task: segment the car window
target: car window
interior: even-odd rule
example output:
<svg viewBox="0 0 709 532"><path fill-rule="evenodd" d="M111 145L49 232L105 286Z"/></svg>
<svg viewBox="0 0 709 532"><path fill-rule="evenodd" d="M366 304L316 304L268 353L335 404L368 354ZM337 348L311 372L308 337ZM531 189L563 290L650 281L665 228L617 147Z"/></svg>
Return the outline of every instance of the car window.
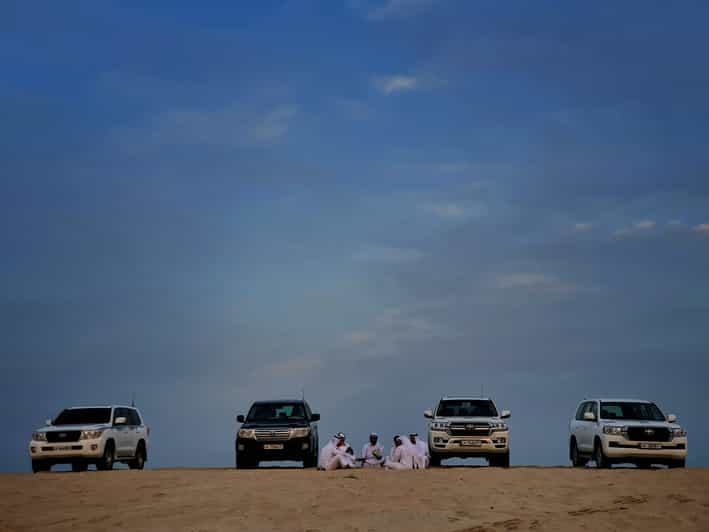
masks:
<svg viewBox="0 0 709 532"><path fill-rule="evenodd" d="M494 417L498 415L494 404L489 400L480 400L476 399L468 400L447 399L440 401L436 415L440 417Z"/></svg>
<svg viewBox="0 0 709 532"><path fill-rule="evenodd" d="M129 424L133 426L138 426L142 425L142 421L139 414L138 413L135 409L128 409L129 417Z"/></svg>
<svg viewBox="0 0 709 532"><path fill-rule="evenodd" d="M583 415L586 408L588 404L587 402L582 402L579 406L576 412L575 419L578 420L583 420Z"/></svg>
<svg viewBox="0 0 709 532"><path fill-rule="evenodd" d="M589 411L593 413L595 417L596 421L598 418L598 403L594 401L589 404L591 405Z"/></svg>
<svg viewBox="0 0 709 532"><path fill-rule="evenodd" d="M656 405L652 403L622 402L608 402L604 401L601 405L601 418L606 419L628 419L637 420L664 421L665 417Z"/></svg>
<svg viewBox="0 0 709 532"><path fill-rule="evenodd" d="M69 425L76 424L89 425L110 423L111 417L111 408L71 408L61 412L53 422L54 425Z"/></svg>
<svg viewBox="0 0 709 532"><path fill-rule="evenodd" d="M257 403L252 406L247 417L247 421L272 421L281 420L285 421L292 420L300 420L305 419L305 411L302 404L298 403Z"/></svg>
<svg viewBox="0 0 709 532"><path fill-rule="evenodd" d="M125 417L128 418L126 411L126 409L122 408L115 408L114 410L113 423L115 424L117 418L121 417ZM127 419L127 423L131 423L129 419Z"/></svg>

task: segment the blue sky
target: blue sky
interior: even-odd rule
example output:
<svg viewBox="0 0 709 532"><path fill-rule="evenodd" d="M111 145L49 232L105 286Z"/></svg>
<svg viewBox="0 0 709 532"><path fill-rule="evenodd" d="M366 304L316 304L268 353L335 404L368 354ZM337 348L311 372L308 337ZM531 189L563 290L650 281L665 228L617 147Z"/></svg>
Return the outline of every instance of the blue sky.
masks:
<svg viewBox="0 0 709 532"><path fill-rule="evenodd" d="M257 1L253 2L62 2L9 1L0 3L0 396L7 445L0 470L27 471L26 440L33 427L68 404L127 402L133 391L153 430L152 466L227 466L233 462L234 415L257 399L305 394L323 416L322 431L344 430L359 444L372 429L386 435L425 427L421 412L443 394L485 391L513 413L513 464L566 464L567 421L580 398L602 394L645 397L677 415L690 432L690 465L709 465L709 431L703 425L709 373L709 200L707 24L709 9L704 1L612 3L432 0Z"/></svg>

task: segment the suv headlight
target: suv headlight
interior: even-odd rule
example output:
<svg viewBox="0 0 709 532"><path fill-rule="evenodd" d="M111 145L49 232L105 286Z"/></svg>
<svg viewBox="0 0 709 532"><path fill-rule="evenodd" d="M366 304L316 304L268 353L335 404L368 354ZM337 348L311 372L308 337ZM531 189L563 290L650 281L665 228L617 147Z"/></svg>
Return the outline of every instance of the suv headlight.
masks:
<svg viewBox="0 0 709 532"><path fill-rule="evenodd" d="M254 439L255 437L255 429L240 429L238 432L238 436L239 438L250 439Z"/></svg>
<svg viewBox="0 0 709 532"><path fill-rule="evenodd" d="M450 422L444 421L433 421L431 424L431 428L432 430L445 431L448 429L449 423Z"/></svg>
<svg viewBox="0 0 709 532"><path fill-rule="evenodd" d="M681 427L671 428L672 436L675 437L686 437L687 435L687 431Z"/></svg>
<svg viewBox="0 0 709 532"><path fill-rule="evenodd" d="M291 437L294 438L300 438L307 437L310 433L310 428L308 427L305 427L301 428L295 428L291 429Z"/></svg>
<svg viewBox="0 0 709 532"><path fill-rule="evenodd" d="M100 430L86 430L81 432L80 438L81 440L96 439L101 438L102 435L104 431L103 429L98 429Z"/></svg>
<svg viewBox="0 0 709 532"><path fill-rule="evenodd" d="M32 435L32 440L35 441L45 442L47 441L46 432L33 432Z"/></svg>
<svg viewBox="0 0 709 532"><path fill-rule="evenodd" d="M628 428L624 426L603 426L603 434L622 436L627 434Z"/></svg>
<svg viewBox="0 0 709 532"><path fill-rule="evenodd" d="M491 424L490 422L490 427L493 432L506 431L507 431L509 427L506 423L502 422L492 422Z"/></svg>

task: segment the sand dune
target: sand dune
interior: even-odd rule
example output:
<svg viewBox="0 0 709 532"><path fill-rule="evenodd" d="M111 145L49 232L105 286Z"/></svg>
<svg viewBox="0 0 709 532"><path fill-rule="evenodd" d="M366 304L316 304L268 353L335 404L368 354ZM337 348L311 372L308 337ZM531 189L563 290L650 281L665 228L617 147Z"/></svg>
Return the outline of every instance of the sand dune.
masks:
<svg viewBox="0 0 709 532"><path fill-rule="evenodd" d="M480 468L446 468L424 471L392 472L355 470L323 473L310 470L162 470L0 475L0 530L83 531L117 530L152 531L292 530L297 531L395 531L399 530L477 532L517 530L709 530L709 470L576 470L560 468L514 468L507 470Z"/></svg>

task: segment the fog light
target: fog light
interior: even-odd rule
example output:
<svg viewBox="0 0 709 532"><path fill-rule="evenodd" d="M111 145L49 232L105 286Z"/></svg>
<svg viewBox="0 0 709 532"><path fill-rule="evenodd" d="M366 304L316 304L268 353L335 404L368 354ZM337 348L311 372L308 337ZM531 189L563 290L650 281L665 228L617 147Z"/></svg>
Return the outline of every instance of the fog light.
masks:
<svg viewBox="0 0 709 532"><path fill-rule="evenodd" d="M506 443L506 438L498 438L494 440L494 443L498 444L502 444Z"/></svg>
<svg viewBox="0 0 709 532"><path fill-rule="evenodd" d="M92 444L91 446L91 450L94 451L98 449L98 445L96 444Z"/></svg>
<svg viewBox="0 0 709 532"><path fill-rule="evenodd" d="M238 448L239 451L243 451L245 448L246 447L242 444L238 444L237 448Z"/></svg>
<svg viewBox="0 0 709 532"><path fill-rule="evenodd" d="M442 442L442 438L440 437L434 437L434 443L440 443Z"/></svg>
<svg viewBox="0 0 709 532"><path fill-rule="evenodd" d="M31 453L36 453L36 448L33 446L31 446L30 451L31 449Z"/></svg>
<svg viewBox="0 0 709 532"><path fill-rule="evenodd" d="M301 445L302 450L307 450L309 447L309 443L307 442L302 443L302 447Z"/></svg>

